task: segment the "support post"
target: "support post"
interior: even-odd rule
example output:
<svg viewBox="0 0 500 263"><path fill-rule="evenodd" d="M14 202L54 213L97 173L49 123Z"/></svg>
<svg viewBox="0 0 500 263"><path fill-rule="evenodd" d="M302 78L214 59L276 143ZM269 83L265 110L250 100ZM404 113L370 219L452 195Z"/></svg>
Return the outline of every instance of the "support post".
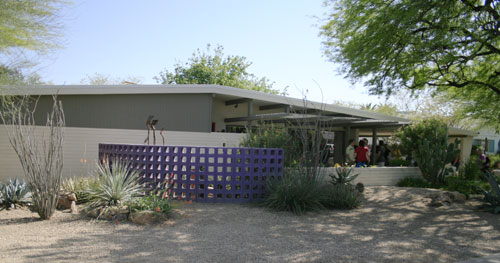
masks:
<svg viewBox="0 0 500 263"><path fill-rule="evenodd" d="M342 150L342 162L345 163L346 163L346 148L348 147L350 138L351 128L349 125L344 127L344 144Z"/></svg>
<svg viewBox="0 0 500 263"><path fill-rule="evenodd" d="M247 116L249 117L252 117L253 115L253 100L249 100L247 103L248 107L247 114L248 112ZM247 131L250 132L251 132L252 126L252 121L250 120L248 120L247 125Z"/></svg>
<svg viewBox="0 0 500 263"><path fill-rule="evenodd" d="M377 137L377 132L376 128L373 128L372 133L372 144L371 151L370 162L372 165L376 164L375 159L376 146L378 138Z"/></svg>

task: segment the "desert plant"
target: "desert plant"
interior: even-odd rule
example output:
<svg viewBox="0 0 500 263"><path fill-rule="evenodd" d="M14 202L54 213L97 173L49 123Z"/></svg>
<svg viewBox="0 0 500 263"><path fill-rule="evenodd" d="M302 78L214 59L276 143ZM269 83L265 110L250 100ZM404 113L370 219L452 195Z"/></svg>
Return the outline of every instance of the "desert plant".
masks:
<svg viewBox="0 0 500 263"><path fill-rule="evenodd" d="M326 187L324 191L324 196L321 202L324 207L332 209L353 209L359 206L361 201L360 196L360 192L354 188L349 184L334 184L336 185Z"/></svg>
<svg viewBox="0 0 500 263"><path fill-rule="evenodd" d="M300 141L293 137L286 129L272 126L270 127L263 127L261 124L256 131L252 131L248 133L244 140L242 141L241 146L247 147L270 148L283 148L285 152L284 161L285 167L290 167L296 165L300 156Z"/></svg>
<svg viewBox="0 0 500 263"><path fill-rule="evenodd" d="M409 160L397 159L392 159L394 160L389 160L388 166L393 167L398 167L405 166L403 167L410 166L411 162Z"/></svg>
<svg viewBox="0 0 500 263"><path fill-rule="evenodd" d="M500 213L500 188L499 183L497 179L490 171L486 171L484 174L492 190L490 191L482 190L484 197L483 201L487 203L488 204L486 208L487 210L492 212L495 213Z"/></svg>
<svg viewBox="0 0 500 263"><path fill-rule="evenodd" d="M37 212L42 219L49 219L55 211L57 205L62 176L63 160L63 140L65 121L64 114L61 101L57 101L57 97L53 95L52 111L47 114L46 129L45 135L40 137L36 135L35 113L37 101L28 96L16 97L8 97L4 96L2 99L2 110L0 113L3 123L7 125L8 129L9 140L19 159L32 194L32 198L33 210Z"/></svg>
<svg viewBox="0 0 500 263"><path fill-rule="evenodd" d="M330 178L331 178L330 183L334 185L341 184L345 185L348 184L354 180L360 175L358 174L353 174L353 168L351 167L335 167L336 173L329 174Z"/></svg>
<svg viewBox="0 0 500 263"><path fill-rule="evenodd" d="M312 211L319 210L324 208L321 202L324 193L321 180L317 177L311 177L296 170L292 170L280 178L269 178L266 183L266 194L263 200L262 205L275 210L282 211L289 211L298 214L302 214L308 211Z"/></svg>
<svg viewBox="0 0 500 263"><path fill-rule="evenodd" d="M165 192L161 192L157 194L151 191L149 194L143 197L137 199L132 202L128 205L130 212L148 211L152 211L160 213L167 214L171 212L172 208L170 200Z"/></svg>
<svg viewBox="0 0 500 263"><path fill-rule="evenodd" d="M493 155L488 155L489 160L490 158L491 168L493 169L497 169L499 168L500 158L500 154L494 154L496 155L491 154Z"/></svg>
<svg viewBox="0 0 500 263"><path fill-rule="evenodd" d="M64 179L61 185L62 191L67 192L74 193L77 199L76 203L79 204L87 203L89 200L89 193L90 189L95 188L97 184L97 178L93 176L84 177L68 178Z"/></svg>
<svg viewBox="0 0 500 263"><path fill-rule="evenodd" d="M424 120L424 121L404 127L398 132L397 137L401 143L401 147L415 159L424 179L435 185L444 184L445 177L450 171L444 166L456 159L459 153L458 146L458 141L448 145L448 129L446 125L438 120Z"/></svg>
<svg viewBox="0 0 500 263"><path fill-rule="evenodd" d="M129 169L129 164L118 160L99 162L97 173L98 177L95 185L89 189L89 201L85 206L83 210L89 214L94 214L97 218L115 208L123 208L126 204L134 202L144 190L141 185L138 176L140 171Z"/></svg>
<svg viewBox="0 0 500 263"><path fill-rule="evenodd" d="M482 193L481 189L489 190L490 189L487 183L477 180L470 180L455 176L450 176L445 179L445 184L442 188L443 190L460 192L468 197L473 194L480 194Z"/></svg>
<svg viewBox="0 0 500 263"><path fill-rule="evenodd" d="M464 165L459 168L459 176L462 178L469 180L477 180L481 178L481 168L478 166L477 161L477 157L474 155L470 157L468 161L464 163Z"/></svg>
<svg viewBox="0 0 500 263"><path fill-rule="evenodd" d="M28 204L30 201L30 191L28 186L24 180L21 183L17 178L14 180L9 179L7 184L0 184L0 210L14 208Z"/></svg>

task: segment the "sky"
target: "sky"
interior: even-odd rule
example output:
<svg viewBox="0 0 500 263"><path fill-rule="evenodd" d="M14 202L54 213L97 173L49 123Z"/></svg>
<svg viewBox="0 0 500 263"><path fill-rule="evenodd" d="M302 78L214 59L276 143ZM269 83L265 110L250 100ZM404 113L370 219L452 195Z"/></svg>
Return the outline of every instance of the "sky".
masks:
<svg viewBox="0 0 500 263"><path fill-rule="evenodd" d="M367 89L359 83L353 86L336 71L338 65L328 61L323 55L318 20L328 10L323 5L321 0L296 0L292 1L272 0L233 1L211 0L187 0L183 1L157 0L134 1L130 0L95 0L79 1L75 0L73 5L64 10L61 20L65 27L61 43L63 47L40 61L38 72L44 80L57 84L79 84L85 76L97 73L116 78L134 77L140 79L142 84L157 84L153 77L165 70L173 71L175 62L186 62L197 48L205 49L207 44L224 46L224 54L243 56L253 64L247 70L259 77L266 77L274 82L274 88L283 90L286 86L290 97L300 98L305 94L308 99L328 103L339 101L363 103L378 103L384 99L368 95Z"/></svg>

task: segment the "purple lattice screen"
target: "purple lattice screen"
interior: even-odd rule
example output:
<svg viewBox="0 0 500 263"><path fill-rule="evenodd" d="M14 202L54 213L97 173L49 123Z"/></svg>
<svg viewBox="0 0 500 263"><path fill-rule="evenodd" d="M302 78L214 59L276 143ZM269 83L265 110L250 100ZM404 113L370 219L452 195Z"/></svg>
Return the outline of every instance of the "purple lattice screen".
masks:
<svg viewBox="0 0 500 263"><path fill-rule="evenodd" d="M247 148L213 147L171 146L130 145L122 144L99 144L99 159L110 158L115 158L127 161L136 169L142 170L140 174L147 188L152 189L159 187L163 181L173 174L173 182L171 189L174 198L184 200L192 200L200 202L221 202L240 203L256 201L263 197L264 191L264 182L271 177L281 177L283 173L284 161L284 150L279 148Z"/></svg>

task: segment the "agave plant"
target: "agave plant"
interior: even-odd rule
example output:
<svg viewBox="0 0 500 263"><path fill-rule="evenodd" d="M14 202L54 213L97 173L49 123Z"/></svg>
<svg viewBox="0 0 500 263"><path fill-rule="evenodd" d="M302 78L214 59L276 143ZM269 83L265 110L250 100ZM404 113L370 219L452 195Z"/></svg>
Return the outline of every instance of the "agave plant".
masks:
<svg viewBox="0 0 500 263"><path fill-rule="evenodd" d="M23 179L22 184L17 178L14 180L9 179L8 184L0 184L0 210L13 208L17 208L19 206L25 205L29 203L30 192L29 188Z"/></svg>
<svg viewBox="0 0 500 263"><path fill-rule="evenodd" d="M483 201L487 203L488 203L486 210L495 213L495 214L500 213L500 186L498 181L494 175L489 171L485 171L484 176L488 181L491 187L492 191L481 190L483 191L484 197Z"/></svg>
<svg viewBox="0 0 500 263"><path fill-rule="evenodd" d="M352 174L353 168L351 167L335 167L336 173L328 175L332 178L331 179L330 183L334 185L342 184L344 185L348 184L357 178L359 174Z"/></svg>
<svg viewBox="0 0 500 263"><path fill-rule="evenodd" d="M129 164L116 160L115 161L100 163L97 170L98 178L95 185L91 186L88 191L89 195L89 200L84 209L88 214L93 214L97 216L97 218L113 210L123 208L128 203L132 202L143 193L143 189L139 181L139 171L133 169L129 169Z"/></svg>

